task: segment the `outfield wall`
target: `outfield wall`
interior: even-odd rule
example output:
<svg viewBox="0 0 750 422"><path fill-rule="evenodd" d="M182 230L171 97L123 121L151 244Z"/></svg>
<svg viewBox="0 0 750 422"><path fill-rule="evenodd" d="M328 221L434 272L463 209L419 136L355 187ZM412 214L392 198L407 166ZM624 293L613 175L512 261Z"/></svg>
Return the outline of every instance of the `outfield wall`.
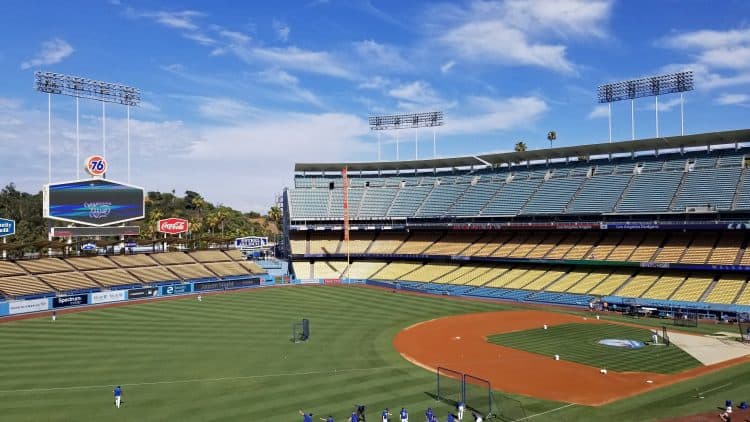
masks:
<svg viewBox="0 0 750 422"><path fill-rule="evenodd" d="M166 297L221 291L265 287L280 284L275 282L275 277L268 275L247 277L237 277L221 279L211 279L158 286L133 288L116 290L92 292L22 300L0 301L0 318L4 317L48 311L138 300L147 300L159 297ZM294 279L287 284L292 285L310 284L327 285L364 283L364 280L320 279L302 280Z"/></svg>

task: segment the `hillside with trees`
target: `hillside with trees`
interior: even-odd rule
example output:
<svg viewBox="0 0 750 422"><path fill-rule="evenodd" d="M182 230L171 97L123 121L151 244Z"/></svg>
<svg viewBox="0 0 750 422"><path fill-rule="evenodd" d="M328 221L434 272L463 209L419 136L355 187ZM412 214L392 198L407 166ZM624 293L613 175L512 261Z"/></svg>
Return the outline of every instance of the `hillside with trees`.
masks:
<svg viewBox="0 0 750 422"><path fill-rule="evenodd" d="M266 216L253 212L245 213L223 205L209 203L198 192L186 191L183 197L173 192L148 192L145 201L145 220L128 223L140 226L141 234L139 239L134 239L140 244L150 244L162 236L156 232L156 224L159 219L174 217L184 218L190 221L190 231L184 238L196 242L205 242L224 243L241 236L267 236L272 239L280 232L281 212L277 207L272 207ZM0 248L12 250L31 252L52 246L47 240L47 222L42 216L42 192L32 194L19 191L12 182L0 190L0 217L16 220L16 235L8 237L9 244ZM100 243L115 243L120 239L99 239Z"/></svg>

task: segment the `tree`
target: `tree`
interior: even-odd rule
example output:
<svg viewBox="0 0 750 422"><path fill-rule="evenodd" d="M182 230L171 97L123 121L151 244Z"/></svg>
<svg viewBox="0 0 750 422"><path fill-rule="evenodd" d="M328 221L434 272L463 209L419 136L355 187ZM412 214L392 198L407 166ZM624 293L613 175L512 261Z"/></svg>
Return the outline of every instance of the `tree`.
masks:
<svg viewBox="0 0 750 422"><path fill-rule="evenodd" d="M521 141L520 141L516 143L514 148L515 152L523 152L527 150L527 146L525 142Z"/></svg>

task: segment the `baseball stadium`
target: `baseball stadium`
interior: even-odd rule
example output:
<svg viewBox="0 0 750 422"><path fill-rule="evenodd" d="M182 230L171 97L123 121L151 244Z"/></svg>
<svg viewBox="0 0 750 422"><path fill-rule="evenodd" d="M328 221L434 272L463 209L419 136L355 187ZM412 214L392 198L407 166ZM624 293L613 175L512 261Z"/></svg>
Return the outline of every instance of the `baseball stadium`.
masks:
<svg viewBox="0 0 750 422"><path fill-rule="evenodd" d="M84 411L87 420L242 420L270 413L282 420L296 420L299 411L346 418L355 408L376 417L384 407L394 414L403 407L418 418L429 407L442 418L464 402L468 413L490 420L696 420L732 399L740 416L750 367L748 339L750 182L747 176L749 129L722 132L439 159L345 163L298 163L293 170L295 184L283 192L283 230L275 257L258 258L257 247L266 243L242 237L234 244L173 248L185 238L163 239L164 249L3 260L0 277L4 376L0 379L0 411L7 421L73 420ZM124 413L106 403L115 378L123 390ZM53 214L57 184L46 187ZM158 228L165 234L181 224L169 221Z"/></svg>
<svg viewBox="0 0 750 422"><path fill-rule="evenodd" d="M577 422L600 421L651 422L750 421L750 132L746 110L750 105L750 31L744 18L750 11L744 2L639 3L610 0L473 0L438 2L146 2L118 0L77 4L8 0L0 37L13 41L0 49L0 73L5 81L0 97L0 209L0 421L359 422ZM84 77L77 71L135 82L136 86ZM581 85L652 73L592 88Z"/></svg>

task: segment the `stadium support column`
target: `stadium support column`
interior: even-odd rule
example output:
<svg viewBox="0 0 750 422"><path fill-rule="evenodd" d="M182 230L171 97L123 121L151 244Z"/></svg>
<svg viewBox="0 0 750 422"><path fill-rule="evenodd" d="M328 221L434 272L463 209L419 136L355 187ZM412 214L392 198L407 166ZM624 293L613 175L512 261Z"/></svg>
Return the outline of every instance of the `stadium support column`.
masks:
<svg viewBox="0 0 750 422"><path fill-rule="evenodd" d="M80 97L76 96L76 180L80 180L80 142L79 121L79 98Z"/></svg>
<svg viewBox="0 0 750 422"><path fill-rule="evenodd" d="M655 106L656 126L656 136L658 139L659 135L659 111L658 100L658 96L659 95L655 96Z"/></svg>
<svg viewBox="0 0 750 422"><path fill-rule="evenodd" d="M52 127L51 118L51 93L48 93L48 183L52 184L51 183L51 161L52 163L51 154L52 145L51 138L51 131Z"/></svg>
<svg viewBox="0 0 750 422"><path fill-rule="evenodd" d="M106 160L106 103L102 101L102 131L103 151L102 155Z"/></svg>
<svg viewBox="0 0 750 422"><path fill-rule="evenodd" d="M126 110L127 108L127 179L128 183L131 183L131 162L130 139L130 105L127 105Z"/></svg>
<svg viewBox="0 0 750 422"><path fill-rule="evenodd" d="M415 128L415 160L418 160L418 128Z"/></svg>
<svg viewBox="0 0 750 422"><path fill-rule="evenodd" d="M611 103L612 102L608 103L608 119L609 137L609 141L611 144L612 140L612 116Z"/></svg>
<svg viewBox="0 0 750 422"><path fill-rule="evenodd" d="M684 136L684 96L682 92L680 92L680 108L681 128L681 136Z"/></svg>
<svg viewBox="0 0 750 422"><path fill-rule="evenodd" d="M398 162L399 158L399 134L398 130L395 130L396 138L396 159Z"/></svg>
<svg viewBox="0 0 750 422"><path fill-rule="evenodd" d="M635 134L634 115L634 99L631 99L631 139L634 140L635 140Z"/></svg>
<svg viewBox="0 0 750 422"><path fill-rule="evenodd" d="M349 185L348 178L348 170L345 166L342 170L343 188L343 203L344 225L344 239L346 246L347 259L346 266L346 280L348 281L350 278L350 245L349 222L349 213L348 190Z"/></svg>

